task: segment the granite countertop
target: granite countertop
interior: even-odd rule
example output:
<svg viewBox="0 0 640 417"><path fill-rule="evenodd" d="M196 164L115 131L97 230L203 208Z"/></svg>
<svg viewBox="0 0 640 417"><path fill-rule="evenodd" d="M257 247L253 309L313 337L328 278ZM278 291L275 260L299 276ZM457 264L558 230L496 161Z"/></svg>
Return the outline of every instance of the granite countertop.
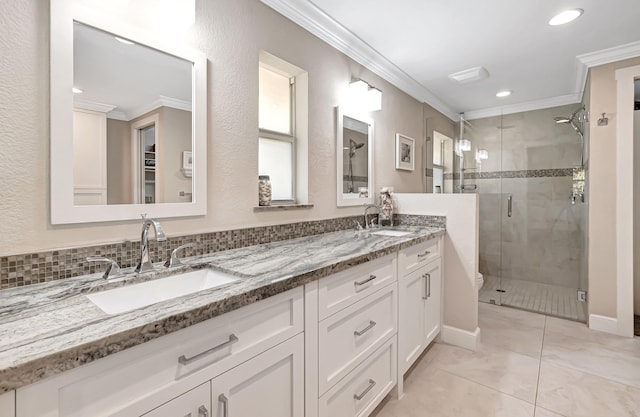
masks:
<svg viewBox="0 0 640 417"><path fill-rule="evenodd" d="M402 228L412 233L401 237L374 236L356 238L354 230L330 233L242 248L185 259L185 266L169 270L157 264L157 272L145 273L138 276L130 269L124 271L124 276L105 281L100 273L0 291L0 393L18 388L203 321L351 267L445 234L443 228L407 226ZM120 314L108 315L86 298L85 294L205 267L209 267L235 275L240 279L233 283L165 301Z"/></svg>

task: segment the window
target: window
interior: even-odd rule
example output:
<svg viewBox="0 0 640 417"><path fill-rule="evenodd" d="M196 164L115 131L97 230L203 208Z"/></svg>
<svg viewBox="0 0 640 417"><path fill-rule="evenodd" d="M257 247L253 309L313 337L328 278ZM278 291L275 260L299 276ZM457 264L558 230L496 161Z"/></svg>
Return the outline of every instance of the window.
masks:
<svg viewBox="0 0 640 417"><path fill-rule="evenodd" d="M284 202L295 202L295 158L296 152L295 119L295 78L288 75L261 62L259 69L259 175L269 175L272 187L272 200Z"/></svg>

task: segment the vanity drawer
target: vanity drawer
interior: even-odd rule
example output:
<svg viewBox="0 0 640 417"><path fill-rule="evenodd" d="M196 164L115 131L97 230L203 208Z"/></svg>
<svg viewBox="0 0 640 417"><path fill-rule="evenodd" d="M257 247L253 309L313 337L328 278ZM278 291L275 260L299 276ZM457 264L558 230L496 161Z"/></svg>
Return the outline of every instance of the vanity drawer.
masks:
<svg viewBox="0 0 640 417"><path fill-rule="evenodd" d="M377 291L387 285L397 280L396 254L377 259L335 274L320 280L318 292L319 320L322 320Z"/></svg>
<svg viewBox="0 0 640 417"><path fill-rule="evenodd" d="M395 385L397 381L396 364L396 337L394 336L372 354L346 378L341 381L319 399L319 417L367 417L390 391Z"/></svg>
<svg viewBox="0 0 640 417"><path fill-rule="evenodd" d="M213 378L303 331L303 287L294 289L120 352L18 390L18 404L24 404L19 417L49 417L48 411L40 409L48 404L59 404L56 416L74 417L89 416L127 416L134 415L131 404L140 404L139 414L161 404L156 404L158 393L162 391L164 400L177 396ZM37 397L42 401L28 401Z"/></svg>
<svg viewBox="0 0 640 417"><path fill-rule="evenodd" d="M404 276L414 271L424 265L440 257L441 251L442 238L436 238L408 248L401 250L398 257L399 273L400 276Z"/></svg>
<svg viewBox="0 0 640 417"><path fill-rule="evenodd" d="M323 394L337 382L349 373L365 358L383 344L385 340L396 333L397 325L397 283L394 282L379 291L349 307L320 322L318 328L319 354L318 358L319 380L319 394Z"/></svg>

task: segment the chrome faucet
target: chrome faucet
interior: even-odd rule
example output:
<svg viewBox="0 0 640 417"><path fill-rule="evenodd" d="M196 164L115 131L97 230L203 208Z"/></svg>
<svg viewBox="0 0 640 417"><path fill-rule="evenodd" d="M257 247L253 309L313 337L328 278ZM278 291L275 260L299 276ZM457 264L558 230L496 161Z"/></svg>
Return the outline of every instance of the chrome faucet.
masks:
<svg viewBox="0 0 640 417"><path fill-rule="evenodd" d="M166 236L163 229L158 220L152 219L147 219L143 213L142 218L143 222L140 245L141 257L135 271L137 273L154 270L153 264L152 264L149 253L148 234L150 226L153 226L155 234L156 241L166 241Z"/></svg>
<svg viewBox="0 0 640 417"><path fill-rule="evenodd" d="M370 204L365 206L364 212L365 228L368 228L373 227L373 223L369 224L371 223L368 221L368 215L369 209L371 209L373 208L378 210L378 215L381 212L380 207Z"/></svg>

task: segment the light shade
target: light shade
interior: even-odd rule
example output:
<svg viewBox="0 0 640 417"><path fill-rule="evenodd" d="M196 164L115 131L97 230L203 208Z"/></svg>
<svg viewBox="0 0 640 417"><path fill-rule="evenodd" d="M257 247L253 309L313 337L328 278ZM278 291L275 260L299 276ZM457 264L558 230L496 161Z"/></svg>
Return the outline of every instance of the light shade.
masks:
<svg viewBox="0 0 640 417"><path fill-rule="evenodd" d="M471 150L471 141L466 139L461 139L459 142L459 150L463 152L466 152Z"/></svg>
<svg viewBox="0 0 640 417"><path fill-rule="evenodd" d="M483 149L479 149L477 155L478 159L484 159L484 160L488 159L489 155L487 150Z"/></svg>
<svg viewBox="0 0 640 417"><path fill-rule="evenodd" d="M496 93L496 97L502 98L510 96L512 92L508 90L503 90Z"/></svg>
<svg viewBox="0 0 640 417"><path fill-rule="evenodd" d="M358 111L376 111L381 110L382 96L382 91L370 85L366 82L360 79L351 82L349 86L349 106Z"/></svg>
<svg viewBox="0 0 640 417"><path fill-rule="evenodd" d="M549 20L548 24L554 26L565 24L571 22L579 17L584 13L583 9L570 9L572 10L567 10L560 13L555 16Z"/></svg>

